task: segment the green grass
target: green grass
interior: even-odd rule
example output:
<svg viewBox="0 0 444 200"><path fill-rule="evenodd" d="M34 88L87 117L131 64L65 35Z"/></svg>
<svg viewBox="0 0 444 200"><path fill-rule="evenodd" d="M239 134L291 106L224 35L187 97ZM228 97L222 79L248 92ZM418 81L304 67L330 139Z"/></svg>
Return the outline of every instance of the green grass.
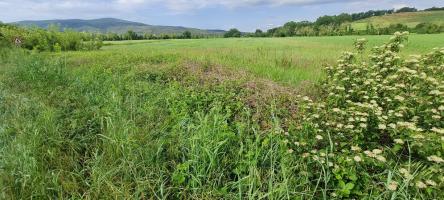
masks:
<svg viewBox="0 0 444 200"><path fill-rule="evenodd" d="M356 39L364 37L368 38L370 47L384 43L391 36L342 36L340 37L317 37L295 38L251 38L229 39L182 40L152 41L135 41L109 42L110 46L106 46L102 52L93 53L99 56L102 54L108 58L120 60L120 57L130 56L132 61L147 58L153 56L174 55L168 59L174 59L181 63L184 60L221 65L231 69L246 71L258 77L268 79L293 86L298 84L303 81L318 81L322 76L321 70L324 65L333 64L343 51L351 50ZM425 53L436 47L440 44L444 44L444 34L437 35L412 35L404 51L404 55Z"/></svg>
<svg viewBox="0 0 444 200"><path fill-rule="evenodd" d="M310 127L301 127L301 117L305 114L297 108L296 94L320 95L305 82L316 82L323 76L321 68L323 64L333 64L343 50L351 49L355 37L319 37L315 38L290 38L181 40L113 42L100 51L37 54L20 50L0 52L0 186L0 199L292 199L296 197L303 199L328 199L332 189L332 172L322 163L307 160L288 152L286 133L303 138L313 137ZM444 43L444 35L412 35L406 48L405 55L427 52L436 45ZM383 43L388 37L383 36L368 36L371 45ZM379 198L390 198L390 193L380 193ZM380 189L376 185L367 187L376 190ZM388 175L385 170L377 176Z"/></svg>
<svg viewBox="0 0 444 200"><path fill-rule="evenodd" d="M420 11L422 12L402 13L398 13L382 16L378 16L365 19L352 23L352 27L357 30L365 30L367 25L367 24L371 23L377 28L387 27L392 24L398 24L398 23L407 25L408 27L413 28L418 24L427 22L428 23L433 23L439 25L444 25L443 23L444 15L444 11Z"/></svg>

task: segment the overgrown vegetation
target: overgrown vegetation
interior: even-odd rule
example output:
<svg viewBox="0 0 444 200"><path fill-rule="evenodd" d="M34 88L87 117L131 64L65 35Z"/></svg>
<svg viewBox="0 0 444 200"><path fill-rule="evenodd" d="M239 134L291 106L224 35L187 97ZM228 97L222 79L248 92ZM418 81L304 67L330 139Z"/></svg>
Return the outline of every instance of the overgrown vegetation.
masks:
<svg viewBox="0 0 444 200"><path fill-rule="evenodd" d="M444 115L444 48L435 50L429 54L413 56L406 60L398 55L408 34L397 32L387 44L374 48L372 53L367 59L363 55L366 39L356 40L357 53L346 52L338 62L338 65L327 68L327 78L322 92L327 96L319 102L312 103L307 97L304 108L311 114L306 115L301 129L308 132L310 136L301 133L291 134L291 145L298 156L306 157L309 161L318 163L310 168L330 176L326 187L330 189L332 197L363 198L370 194L386 198L401 198L438 199L442 194L444 185L443 166L444 124L442 119Z"/></svg>
<svg viewBox="0 0 444 200"><path fill-rule="evenodd" d="M87 33L81 33L70 30L65 30L64 32L60 32L58 27L54 26L49 28L48 30L37 28L22 28L12 25L0 24L0 44L3 47L10 47L15 46L22 47L29 50L42 51L51 51L55 52L62 51L93 50L99 50L102 46L102 42L96 35Z"/></svg>
<svg viewBox="0 0 444 200"><path fill-rule="evenodd" d="M357 53L345 53L338 63L326 69L324 82L314 89L299 82L304 89L284 86L220 64L221 59L228 57L221 46L215 50L205 47L207 54L195 54L190 41L185 41L188 48L184 57L171 50L174 44L169 43L156 51L136 49L132 52L72 52L68 54L34 54L22 49L7 50L0 61L0 168L0 198L7 199L110 199L352 199L407 199L438 199L443 190L443 127L443 89L444 49L436 49L432 53L405 59L399 54L407 34L397 33L387 44L377 47L368 55L365 49L366 40L355 41ZM270 57L265 49L258 49L253 57L241 55L246 61L237 60L242 66L264 57L282 65L290 62L282 57ZM293 65L286 65L288 74ZM231 39L238 44L240 39Z"/></svg>

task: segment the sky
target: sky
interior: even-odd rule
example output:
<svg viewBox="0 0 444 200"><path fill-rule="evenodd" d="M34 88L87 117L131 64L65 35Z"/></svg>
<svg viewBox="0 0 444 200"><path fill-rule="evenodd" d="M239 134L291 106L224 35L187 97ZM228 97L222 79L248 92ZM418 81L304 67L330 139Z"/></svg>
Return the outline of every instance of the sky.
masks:
<svg viewBox="0 0 444 200"><path fill-rule="evenodd" d="M90 19L110 17L145 23L153 25L166 25L181 26L205 29L224 29L237 28L243 31L253 31L258 28L264 30L281 25L289 21L315 20L318 16L339 14L344 12L351 13L379 9L396 9L407 6L422 9L435 6L444 8L444 0L0 0L0 22L12 22L24 20L69 19Z"/></svg>

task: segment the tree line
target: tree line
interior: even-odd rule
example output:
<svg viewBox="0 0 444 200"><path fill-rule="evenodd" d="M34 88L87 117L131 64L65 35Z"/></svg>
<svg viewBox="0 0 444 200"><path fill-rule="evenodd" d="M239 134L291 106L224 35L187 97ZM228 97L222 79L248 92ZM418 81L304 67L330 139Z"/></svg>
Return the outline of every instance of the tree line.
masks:
<svg viewBox="0 0 444 200"><path fill-rule="evenodd" d="M227 37L239 37L243 36L248 37L281 37L304 36L330 36L353 35L388 35L393 34L398 31L407 31L420 34L431 34L444 32L444 25L439 25L431 23L419 23L416 27L410 28L404 24L393 24L387 27L375 27L372 23L367 24L364 30L355 30L350 23L360 20L376 16L381 16L396 13L415 12L419 12L419 10L415 8L405 7L397 10L392 9L390 10L372 10L365 12L349 14L345 13L331 16L327 15L319 17L316 21L312 22L308 21L303 21L297 22L291 21L284 24L283 26L270 29L265 32L259 29L258 29L253 33L248 33L242 34L238 29L232 29L224 35ZM444 8L432 7L423 11L435 11L444 10Z"/></svg>
<svg viewBox="0 0 444 200"><path fill-rule="evenodd" d="M97 34L91 33L76 32L76 31L68 29L63 31L60 31L59 27L51 25L48 29L44 29L35 27L31 28L24 28L9 24L4 24L0 22L0 48L19 47L40 52L45 51L54 51L52 52L64 51L96 50L101 48L103 44L101 39Z"/></svg>
<svg viewBox="0 0 444 200"><path fill-rule="evenodd" d="M133 40L152 40L173 39L194 39L209 38L220 37L220 35L216 34L194 34L189 31L185 31L182 33L166 34L162 34L158 35L149 33L138 33L132 30L128 30L127 32L123 34L113 33L99 34L99 37L104 41L112 41Z"/></svg>

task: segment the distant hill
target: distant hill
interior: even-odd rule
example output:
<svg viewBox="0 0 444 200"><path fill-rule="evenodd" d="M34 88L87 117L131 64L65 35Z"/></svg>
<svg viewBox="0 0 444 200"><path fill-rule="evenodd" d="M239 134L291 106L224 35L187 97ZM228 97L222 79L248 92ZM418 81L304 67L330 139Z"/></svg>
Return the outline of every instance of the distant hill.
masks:
<svg viewBox="0 0 444 200"><path fill-rule="evenodd" d="M180 34L186 31L189 31L194 34L214 35L215 34L223 34L226 32L223 30L204 30L200 29L183 27L179 26L165 26L149 25L142 23L112 18L103 18L99 19L86 20L78 19L54 20L25 21L21 21L13 23L15 24L27 27L37 26L43 28L48 28L51 24L58 25L62 29L70 28L78 31L95 32L106 33L110 32L115 33L124 33L128 31L128 30L132 30L138 33L159 34Z"/></svg>
<svg viewBox="0 0 444 200"><path fill-rule="evenodd" d="M439 25L444 25L444 11L421 11L417 12L396 13L382 16L377 16L357 21L352 23L352 27L357 30L365 30L368 23L373 24L376 28L380 28L387 27L391 24L396 24L398 23L406 25L411 28L413 28L420 23L428 22L429 23L433 23Z"/></svg>

